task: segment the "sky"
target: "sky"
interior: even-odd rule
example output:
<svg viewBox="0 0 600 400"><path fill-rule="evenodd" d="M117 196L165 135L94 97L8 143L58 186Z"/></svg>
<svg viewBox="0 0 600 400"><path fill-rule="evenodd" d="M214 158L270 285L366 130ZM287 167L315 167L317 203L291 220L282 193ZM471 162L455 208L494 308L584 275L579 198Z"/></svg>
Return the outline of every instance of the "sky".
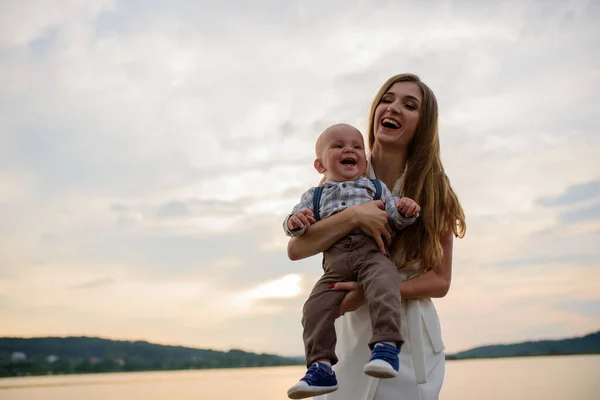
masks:
<svg viewBox="0 0 600 400"><path fill-rule="evenodd" d="M281 223L305 190L321 180L312 165L315 139L324 127L343 121L365 131L370 104L380 86L392 75L405 72L417 73L435 92L440 106L440 134L444 166L468 218L466 238L455 241L452 285L448 296L435 300L448 353L486 344L580 336L600 329L600 124L597 113L600 108L600 3L592 1L350 1L207 1L5 0L0 2L0 336L53 336L84 335L225 350L234 349L302 356L301 307L320 272L321 256L290 262Z"/></svg>

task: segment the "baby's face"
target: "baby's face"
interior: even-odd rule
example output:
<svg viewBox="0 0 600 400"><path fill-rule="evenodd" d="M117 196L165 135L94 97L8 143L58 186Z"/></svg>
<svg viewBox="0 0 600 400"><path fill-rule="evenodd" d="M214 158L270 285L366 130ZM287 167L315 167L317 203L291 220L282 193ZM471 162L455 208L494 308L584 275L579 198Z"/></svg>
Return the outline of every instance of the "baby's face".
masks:
<svg viewBox="0 0 600 400"><path fill-rule="evenodd" d="M345 181L356 180L365 174L367 165L366 156L363 137L357 129L349 125L339 124L328 128L320 137L317 143L317 159L315 162L315 168L328 179L335 181Z"/></svg>

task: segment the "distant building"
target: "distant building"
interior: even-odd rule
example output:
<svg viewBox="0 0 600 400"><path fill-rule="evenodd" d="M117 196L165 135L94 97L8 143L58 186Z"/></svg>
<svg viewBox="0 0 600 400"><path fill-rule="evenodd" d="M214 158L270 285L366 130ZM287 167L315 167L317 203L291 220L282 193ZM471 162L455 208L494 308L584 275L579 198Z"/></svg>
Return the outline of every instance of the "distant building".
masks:
<svg viewBox="0 0 600 400"><path fill-rule="evenodd" d="M25 353L21 352L13 352L11 356L11 361L14 362L18 362L27 360L27 357Z"/></svg>
<svg viewBox="0 0 600 400"><path fill-rule="evenodd" d="M91 357L89 360L90 364L94 365L97 364L98 364L103 361L100 358L96 357Z"/></svg>
<svg viewBox="0 0 600 400"><path fill-rule="evenodd" d="M52 364L59 360L59 357L55 355L50 355L46 357L46 361L51 364Z"/></svg>
<svg viewBox="0 0 600 400"><path fill-rule="evenodd" d="M125 360L121 358L116 358L113 360L116 365L121 366L121 367L125 365Z"/></svg>

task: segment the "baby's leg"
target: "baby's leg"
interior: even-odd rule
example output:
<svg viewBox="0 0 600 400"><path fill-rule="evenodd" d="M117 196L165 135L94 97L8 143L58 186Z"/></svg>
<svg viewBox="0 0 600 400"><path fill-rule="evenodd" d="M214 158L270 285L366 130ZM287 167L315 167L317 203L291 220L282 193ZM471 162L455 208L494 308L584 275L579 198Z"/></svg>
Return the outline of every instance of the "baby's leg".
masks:
<svg viewBox="0 0 600 400"><path fill-rule="evenodd" d="M304 305L302 323L304 329L303 336L306 354L306 360L308 367L316 361L328 360L333 366L338 360L335 354L336 338L334 323L338 315L341 301L347 292L343 291L337 291L330 289L330 285L335 283L352 280L356 280L356 278L348 267L348 244L352 241L346 237L334 245L323 254L323 265L324 274L315 285L308 299Z"/></svg>
<svg viewBox="0 0 600 400"><path fill-rule="evenodd" d="M377 378L392 378L396 376L399 368L399 360L398 356L403 342L400 330L401 313L400 282L398 271L391 260L379 252L378 248L373 246L375 242L371 240L366 242L363 262L358 264L358 279L363 288L368 305L372 324L372 337L369 345L372 350L370 359L363 369L366 374Z"/></svg>
<svg viewBox="0 0 600 400"><path fill-rule="evenodd" d="M292 399L300 399L317 396L335 391L338 387L336 376L330 366L338 362L335 352L336 340L334 322L339 312L339 307L345 292L336 291L329 288L332 283L348 280L337 272L340 265L336 265L334 261L344 261L345 257L340 257L335 247L324 254L323 266L325 273L316 284L304 306L302 322L304 329L303 335L308 369L305 376L296 384L288 390L288 397ZM342 270L348 271L344 263Z"/></svg>
<svg viewBox="0 0 600 400"><path fill-rule="evenodd" d="M333 283L339 282L340 280L326 274L317 282L304 306L303 311L302 325L304 329L303 336L306 354L307 367L317 361L328 360L333 366L338 360L335 353L336 339L334 324L336 318L339 312L339 305L346 292L332 290L328 287Z"/></svg>
<svg viewBox="0 0 600 400"><path fill-rule="evenodd" d="M400 278L396 267L390 259L379 252L373 241L366 241L364 250L369 251L357 269L358 281L362 286L369 309L372 326L372 338L369 344L371 348L377 343L384 342L392 342L399 348L403 341L400 331L401 311L400 284Z"/></svg>

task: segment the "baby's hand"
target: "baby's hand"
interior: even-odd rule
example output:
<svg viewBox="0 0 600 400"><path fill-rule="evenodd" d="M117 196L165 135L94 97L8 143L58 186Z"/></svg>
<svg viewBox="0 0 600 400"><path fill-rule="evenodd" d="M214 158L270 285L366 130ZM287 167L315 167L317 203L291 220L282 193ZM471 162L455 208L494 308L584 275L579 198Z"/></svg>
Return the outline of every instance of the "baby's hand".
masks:
<svg viewBox="0 0 600 400"><path fill-rule="evenodd" d="M400 198L396 204L396 208L400 211L403 216L407 217L411 217L417 214L420 210L420 206L413 200L407 197L402 197L404 198Z"/></svg>
<svg viewBox="0 0 600 400"><path fill-rule="evenodd" d="M316 222L314 218L313 212L309 209L305 208L294 214L289 218L288 223L288 227L290 231L292 231L306 227L310 226L312 223Z"/></svg>

